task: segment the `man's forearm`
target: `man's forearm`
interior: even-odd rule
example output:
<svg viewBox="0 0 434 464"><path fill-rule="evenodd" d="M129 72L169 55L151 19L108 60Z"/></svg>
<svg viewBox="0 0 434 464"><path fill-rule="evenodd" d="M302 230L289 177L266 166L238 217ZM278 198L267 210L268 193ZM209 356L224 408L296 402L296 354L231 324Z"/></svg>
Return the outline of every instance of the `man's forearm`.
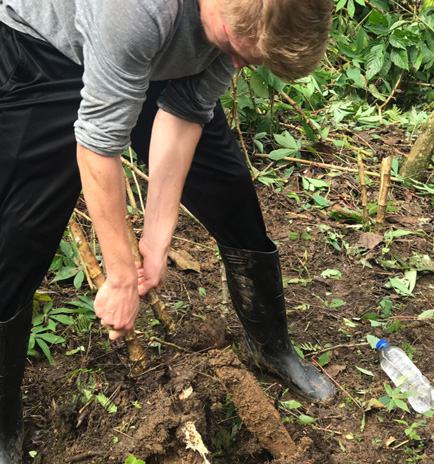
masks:
<svg viewBox="0 0 434 464"><path fill-rule="evenodd" d="M135 267L131 253L125 219L126 209L125 187L122 164L119 157L107 157L94 153L78 144L77 149L77 156L85 199L90 214L92 218L103 254L107 277L111 279L126 279L131 272L133 278L136 278Z"/></svg>
<svg viewBox="0 0 434 464"><path fill-rule="evenodd" d="M202 132L200 125L186 121L163 111L159 110L154 122L150 147L149 170L149 184L145 218L144 234L141 242L142 248L151 249L157 255L164 258L168 251L173 233L177 223L180 200L186 176L190 167L197 144Z"/></svg>

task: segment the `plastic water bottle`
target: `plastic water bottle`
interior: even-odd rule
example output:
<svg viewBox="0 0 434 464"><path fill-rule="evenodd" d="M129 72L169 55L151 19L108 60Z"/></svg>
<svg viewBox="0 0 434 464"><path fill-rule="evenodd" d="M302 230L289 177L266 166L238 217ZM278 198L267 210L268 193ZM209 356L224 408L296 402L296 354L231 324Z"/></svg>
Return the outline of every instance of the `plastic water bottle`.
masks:
<svg viewBox="0 0 434 464"><path fill-rule="evenodd" d="M385 340L379 340L376 346L380 353L380 364L383 369L396 386L402 386L400 392L410 392L414 393L407 399L414 410L419 413L424 413L434 407L434 390L427 379L413 363L408 357L404 351L398 347L392 346Z"/></svg>

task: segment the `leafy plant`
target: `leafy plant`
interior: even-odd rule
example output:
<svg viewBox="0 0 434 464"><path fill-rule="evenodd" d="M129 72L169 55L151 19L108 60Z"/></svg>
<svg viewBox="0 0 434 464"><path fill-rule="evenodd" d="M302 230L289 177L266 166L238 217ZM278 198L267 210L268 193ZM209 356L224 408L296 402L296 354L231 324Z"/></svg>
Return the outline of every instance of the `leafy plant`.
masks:
<svg viewBox="0 0 434 464"><path fill-rule="evenodd" d="M64 308L53 308L53 303L50 298L46 296L38 295L34 301L34 314L32 322L33 326L30 335L28 349L28 355L33 356L38 356L39 352L35 349L36 345L40 348L51 364L55 363L51 353L50 345L57 344L63 344L67 341L61 336L55 334L59 323L61 323L69 326L73 324L74 320L71 315L75 311ZM41 313L39 303L45 301Z"/></svg>
<svg viewBox="0 0 434 464"><path fill-rule="evenodd" d="M142 460L137 459L134 455L130 454L126 460L124 464L146 464L146 462Z"/></svg>

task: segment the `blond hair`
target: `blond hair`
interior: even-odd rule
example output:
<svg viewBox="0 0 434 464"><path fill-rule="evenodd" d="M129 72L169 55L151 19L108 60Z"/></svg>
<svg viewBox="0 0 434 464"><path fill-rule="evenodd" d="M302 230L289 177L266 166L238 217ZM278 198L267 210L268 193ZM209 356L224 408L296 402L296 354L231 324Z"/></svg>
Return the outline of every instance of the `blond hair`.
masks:
<svg viewBox="0 0 434 464"><path fill-rule="evenodd" d="M255 44L256 48L254 52L260 56L268 68L277 75L287 80L292 81L307 75L313 71L323 57L328 44L329 32L331 27L333 2L329 0L221 0L223 16L235 34L252 40Z"/></svg>

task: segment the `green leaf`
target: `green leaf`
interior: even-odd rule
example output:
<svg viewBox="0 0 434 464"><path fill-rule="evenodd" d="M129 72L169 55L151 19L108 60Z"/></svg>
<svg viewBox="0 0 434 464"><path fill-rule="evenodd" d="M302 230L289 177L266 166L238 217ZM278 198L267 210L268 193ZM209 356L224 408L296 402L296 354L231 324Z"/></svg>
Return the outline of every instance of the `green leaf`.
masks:
<svg viewBox="0 0 434 464"><path fill-rule="evenodd" d="M339 0L335 8L336 12L337 12L341 9L346 5L347 0Z"/></svg>
<svg viewBox="0 0 434 464"><path fill-rule="evenodd" d="M85 274L84 274L83 270L80 270L75 276L73 283L74 283L74 287L78 290L81 288L84 278Z"/></svg>
<svg viewBox="0 0 434 464"><path fill-rule="evenodd" d="M302 424L312 424L316 422L317 421L313 418L307 415L303 414L302 413L299 417L299 422Z"/></svg>
<svg viewBox="0 0 434 464"><path fill-rule="evenodd" d="M294 400L291 400L287 401L281 401L280 404L285 408L289 410L291 410L299 408L302 406L300 403Z"/></svg>
<svg viewBox="0 0 434 464"><path fill-rule="evenodd" d="M417 318L419 320L421 320L429 318L434 318L434 310L432 309L430 310L426 310L421 313Z"/></svg>
<svg viewBox="0 0 434 464"><path fill-rule="evenodd" d="M342 275L340 271L336 269L325 269L321 274L322 277L324 278L328 278L339 279Z"/></svg>
<svg viewBox="0 0 434 464"><path fill-rule="evenodd" d="M409 69L409 62L407 50L397 49L398 48L393 48L390 54L391 60L394 64L400 68L404 69L408 71Z"/></svg>
<svg viewBox="0 0 434 464"><path fill-rule="evenodd" d="M66 340L64 338L51 333L39 333L38 336L37 341L40 339L42 339L49 343L53 344L64 343Z"/></svg>
<svg viewBox="0 0 434 464"><path fill-rule="evenodd" d="M57 281L68 279L74 276L78 271L79 270L75 267L69 266L65 266L59 270L54 278L51 282L53 283Z"/></svg>
<svg viewBox="0 0 434 464"><path fill-rule="evenodd" d="M50 314L50 318L55 320L61 323L69 326L73 324L74 322L74 318L70 316L63 314L56 315Z"/></svg>
<svg viewBox="0 0 434 464"><path fill-rule="evenodd" d="M273 74L269 69L264 66L259 66L256 70L258 74L262 76L266 83L278 91L279 93L286 87L287 83L280 78Z"/></svg>
<svg viewBox="0 0 434 464"><path fill-rule="evenodd" d="M270 98L270 94L268 85L265 81L263 77L259 73L254 71L251 75L250 78L250 85L252 89L255 94L262 98Z"/></svg>
<svg viewBox="0 0 434 464"><path fill-rule="evenodd" d="M379 340L379 338L372 335L367 335L366 340L367 338L367 341L370 345L372 349L376 349L376 346Z"/></svg>
<svg viewBox="0 0 434 464"><path fill-rule="evenodd" d="M337 308L346 305L346 302L340 299L332 298L331 302L327 305L331 308Z"/></svg>
<svg viewBox="0 0 434 464"><path fill-rule="evenodd" d="M383 66L384 62L385 48L385 43L381 43L373 46L370 50L366 56L366 70L367 68L366 75L368 80L377 75Z"/></svg>
<svg viewBox="0 0 434 464"><path fill-rule="evenodd" d="M301 146L288 131L285 131L281 133L283 134L274 134L274 137L277 143L282 146L294 150L299 150L300 146Z"/></svg>
<svg viewBox="0 0 434 464"><path fill-rule="evenodd" d="M73 249L70 243L70 242L67 241L63 239L60 242L59 246L63 254L68 258L72 259L74 255Z"/></svg>
<svg viewBox="0 0 434 464"><path fill-rule="evenodd" d="M388 287L392 287L394 289L396 293L405 296L410 296L413 294L412 293L402 280L398 278L389 278L389 282L384 286Z"/></svg>
<svg viewBox="0 0 434 464"><path fill-rule="evenodd" d="M347 5L347 10L350 17L351 18L353 18L355 13L355 7L354 0L348 0Z"/></svg>
<svg viewBox="0 0 434 464"><path fill-rule="evenodd" d="M318 360L318 364L321 366L324 366L330 362L330 353L331 352L327 351L320 356Z"/></svg>
<svg viewBox="0 0 434 464"><path fill-rule="evenodd" d="M359 68L351 68L347 69L346 74L348 78L352 80L356 86L360 88L364 88L365 86L365 82L363 77Z"/></svg>
<svg viewBox="0 0 434 464"><path fill-rule="evenodd" d="M357 369L364 374L370 376L374 376L374 375L371 371L367 370L364 369L357 366L355 366L356 368Z"/></svg>
<svg viewBox="0 0 434 464"><path fill-rule="evenodd" d="M294 151L287 148L280 148L282 149L278 149L274 150L268 154L268 158L269 158L276 161L284 159L286 157L291 157L295 153Z"/></svg>
<svg viewBox="0 0 434 464"><path fill-rule="evenodd" d="M104 394L100 393L101 394L96 395L96 398L101 405L102 405L105 410L111 414L113 414L117 412L117 406L112 403L111 402Z"/></svg>
<svg viewBox="0 0 434 464"><path fill-rule="evenodd" d="M38 338L37 337L36 342L43 352L49 361L51 365L54 365L55 363L54 359L52 358L50 349L48 346L42 339Z"/></svg>

